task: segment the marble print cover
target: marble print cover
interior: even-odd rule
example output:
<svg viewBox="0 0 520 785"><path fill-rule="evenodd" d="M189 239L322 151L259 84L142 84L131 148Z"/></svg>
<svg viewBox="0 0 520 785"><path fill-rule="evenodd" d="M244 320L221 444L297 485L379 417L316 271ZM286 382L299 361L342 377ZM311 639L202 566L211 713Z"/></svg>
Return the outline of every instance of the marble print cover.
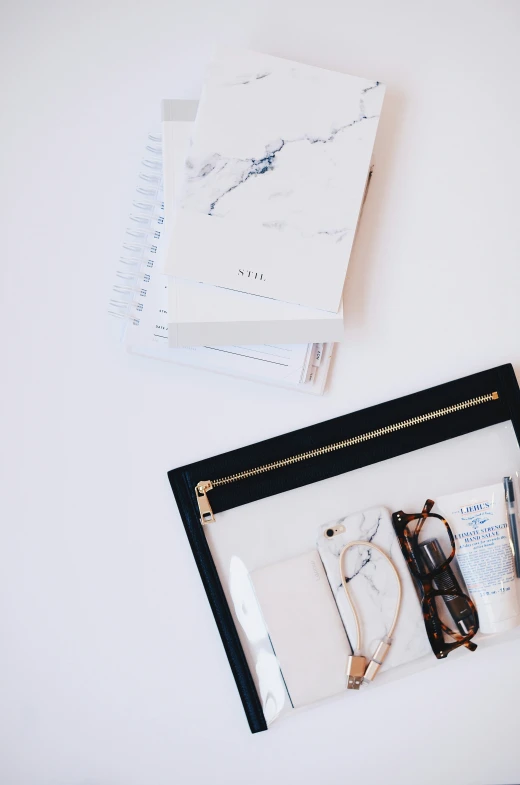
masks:
<svg viewBox="0 0 520 785"><path fill-rule="evenodd" d="M179 202L166 265L169 274L334 312L338 311L347 267L370 168L373 146L385 89L380 83L253 52L225 52L212 64L205 83L186 164L183 192Z"/></svg>
<svg viewBox="0 0 520 785"><path fill-rule="evenodd" d="M355 540L366 540L368 545L354 547L347 552L344 561L352 598L360 618L363 638L362 652L367 658L372 656L378 643L387 633L394 614L397 588L394 574L386 561L376 550L370 548L371 541L381 547L394 563L400 576L402 585L402 600L401 609L390 652L381 669L382 672L432 653L425 629L421 610L413 583L392 526L390 514L385 508L381 507L356 513L330 522L320 528L317 543L318 549L352 648L356 645L355 625L351 609L344 592L339 571L339 556L342 549L348 542ZM345 527L345 531L329 539L323 535L326 529L340 524Z"/></svg>

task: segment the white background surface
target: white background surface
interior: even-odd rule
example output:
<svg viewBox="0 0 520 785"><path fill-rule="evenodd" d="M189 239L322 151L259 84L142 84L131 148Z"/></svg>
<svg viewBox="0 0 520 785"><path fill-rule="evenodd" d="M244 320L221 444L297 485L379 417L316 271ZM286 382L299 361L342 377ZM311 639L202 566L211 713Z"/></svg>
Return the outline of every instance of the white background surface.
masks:
<svg viewBox="0 0 520 785"><path fill-rule="evenodd" d="M150 2L18 2L4 5L0 52L2 80L2 237L10 240L1 264L3 401L0 575L0 780L3 785L134 785L264 783L514 783L520 781L518 643L496 648L359 696L356 713L346 714L341 700L304 712L264 734L251 736L169 489L165 471L179 465L510 360L520 373L518 194L520 117L518 97L520 4L516 2L361 3L322 1ZM388 88L377 144L378 165L348 276L345 343L337 353L327 397L320 399L128 356L112 341L107 305L143 141L158 119L160 98L197 98L210 50L218 43L235 44L387 82Z"/></svg>

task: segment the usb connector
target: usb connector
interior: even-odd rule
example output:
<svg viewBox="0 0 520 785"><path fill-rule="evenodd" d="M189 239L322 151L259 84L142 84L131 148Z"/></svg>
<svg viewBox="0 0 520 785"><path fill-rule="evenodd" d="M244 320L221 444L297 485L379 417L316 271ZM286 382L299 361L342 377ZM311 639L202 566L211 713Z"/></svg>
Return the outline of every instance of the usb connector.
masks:
<svg viewBox="0 0 520 785"><path fill-rule="evenodd" d="M364 674L364 681L371 683L378 672L388 653L390 648L390 642L380 641L380 642Z"/></svg>
<svg viewBox="0 0 520 785"><path fill-rule="evenodd" d="M347 662L347 667L346 671L347 679L347 689L359 690L360 685L362 684L367 665L366 658L360 655L349 655Z"/></svg>
<svg viewBox="0 0 520 785"><path fill-rule="evenodd" d="M390 640L380 641L374 654L367 666L367 661L365 657L361 655L352 655L348 657L346 673L347 675L347 689L359 690L362 683L371 683L377 674L390 649Z"/></svg>

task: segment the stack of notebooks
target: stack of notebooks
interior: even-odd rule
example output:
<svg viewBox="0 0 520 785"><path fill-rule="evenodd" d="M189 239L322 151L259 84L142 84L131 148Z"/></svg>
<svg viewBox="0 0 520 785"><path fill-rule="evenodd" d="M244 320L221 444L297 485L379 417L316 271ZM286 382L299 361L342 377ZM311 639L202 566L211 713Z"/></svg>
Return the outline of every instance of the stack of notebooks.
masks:
<svg viewBox="0 0 520 785"><path fill-rule="evenodd" d="M252 52L223 52L209 68L200 101L163 100L161 133L150 134L121 258L111 311L126 320L125 343L132 352L319 394L324 390L334 343L343 339L342 292L352 247L371 172L373 146L384 94L383 84Z"/></svg>

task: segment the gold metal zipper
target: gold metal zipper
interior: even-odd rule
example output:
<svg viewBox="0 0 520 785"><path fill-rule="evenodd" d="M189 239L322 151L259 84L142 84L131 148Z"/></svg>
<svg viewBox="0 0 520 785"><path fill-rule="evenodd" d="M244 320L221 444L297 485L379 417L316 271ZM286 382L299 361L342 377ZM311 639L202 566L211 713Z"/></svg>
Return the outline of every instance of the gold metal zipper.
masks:
<svg viewBox="0 0 520 785"><path fill-rule="evenodd" d="M215 480L200 481L196 486L195 491L200 513L200 517L202 525L216 521L207 496L208 492L214 488L252 477L342 449L349 447L417 425L488 402L499 399L498 392L492 392L446 407L347 439L266 464Z"/></svg>

